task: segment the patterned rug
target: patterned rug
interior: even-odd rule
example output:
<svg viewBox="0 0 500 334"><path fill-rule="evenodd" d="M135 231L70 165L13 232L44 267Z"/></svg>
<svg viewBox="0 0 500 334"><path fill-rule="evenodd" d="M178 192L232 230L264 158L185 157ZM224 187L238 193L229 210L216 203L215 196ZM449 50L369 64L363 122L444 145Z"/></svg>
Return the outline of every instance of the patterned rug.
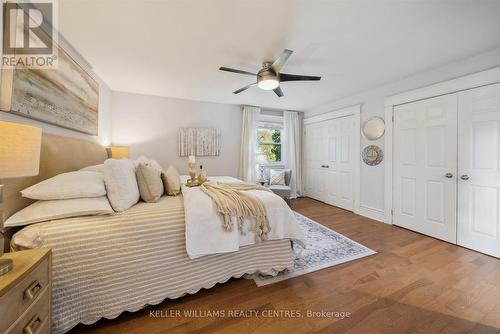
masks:
<svg viewBox="0 0 500 334"><path fill-rule="evenodd" d="M294 248L295 258L293 268L284 270L276 276L252 275L252 278L258 286L262 286L285 280L315 271L371 255L375 254L376 252L334 231L300 214L295 212L296 217L300 225L304 232L307 245L305 249L296 243L294 243Z"/></svg>

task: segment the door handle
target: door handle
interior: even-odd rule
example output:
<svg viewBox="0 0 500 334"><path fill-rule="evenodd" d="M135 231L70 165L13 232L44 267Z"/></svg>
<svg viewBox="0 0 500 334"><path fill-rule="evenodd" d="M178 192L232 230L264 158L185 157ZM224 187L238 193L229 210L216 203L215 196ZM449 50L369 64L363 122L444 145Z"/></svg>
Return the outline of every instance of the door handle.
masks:
<svg viewBox="0 0 500 334"><path fill-rule="evenodd" d="M461 179L464 180L469 180L469 176L465 174L463 174L462 176L461 174Z"/></svg>
<svg viewBox="0 0 500 334"><path fill-rule="evenodd" d="M453 174L451 173L446 173L445 176L447 178L452 178L453 176Z"/></svg>
<svg viewBox="0 0 500 334"><path fill-rule="evenodd" d="M325 165L325 168L329 168L329 165Z"/></svg>

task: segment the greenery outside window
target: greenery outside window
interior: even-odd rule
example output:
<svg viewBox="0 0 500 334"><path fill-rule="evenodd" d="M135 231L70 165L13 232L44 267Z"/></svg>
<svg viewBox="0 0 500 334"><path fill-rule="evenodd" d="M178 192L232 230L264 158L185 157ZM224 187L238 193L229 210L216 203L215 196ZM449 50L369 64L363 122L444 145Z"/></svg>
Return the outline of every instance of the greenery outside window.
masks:
<svg viewBox="0 0 500 334"><path fill-rule="evenodd" d="M281 153L282 145L281 139L282 135L282 127L275 125L259 125L258 130L258 153L266 155L268 163L271 164L281 163L282 159Z"/></svg>

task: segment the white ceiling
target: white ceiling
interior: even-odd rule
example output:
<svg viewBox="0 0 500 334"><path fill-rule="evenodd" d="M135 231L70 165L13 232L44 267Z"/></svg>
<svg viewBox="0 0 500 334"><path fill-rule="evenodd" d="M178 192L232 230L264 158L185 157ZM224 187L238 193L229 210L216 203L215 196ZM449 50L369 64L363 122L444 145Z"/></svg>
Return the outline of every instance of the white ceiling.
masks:
<svg viewBox="0 0 500 334"><path fill-rule="evenodd" d="M59 29L66 38L87 60L98 74L113 90L214 102L257 105L272 108L303 110L355 93L454 61L500 47L500 1L472 0L409 1L357 0L346 1L292 0L180 0L173 1L149 0L59 0ZM262 61L275 59L285 47L295 51L283 69L283 73L322 75L321 82L282 83L284 98L277 98L273 92L263 91L255 87L238 95L231 92L253 81L253 77L218 71L220 65L254 72L258 70Z"/></svg>

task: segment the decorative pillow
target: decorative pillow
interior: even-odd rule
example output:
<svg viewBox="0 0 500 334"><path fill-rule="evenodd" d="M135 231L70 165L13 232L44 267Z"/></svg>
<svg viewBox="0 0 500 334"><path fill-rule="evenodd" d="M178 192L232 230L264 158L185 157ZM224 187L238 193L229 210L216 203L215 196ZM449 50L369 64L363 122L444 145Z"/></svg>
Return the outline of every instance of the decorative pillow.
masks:
<svg viewBox="0 0 500 334"><path fill-rule="evenodd" d="M166 192L169 195L174 196L179 194L181 185L179 172L178 171L174 166L170 166L167 170L167 171L162 173L161 176Z"/></svg>
<svg viewBox="0 0 500 334"><path fill-rule="evenodd" d="M137 166L136 173L137 180L140 196L144 202L157 202L164 193L164 187L161 176L161 170L159 170L153 166L148 162L142 162Z"/></svg>
<svg viewBox="0 0 500 334"><path fill-rule="evenodd" d="M285 170L271 169L270 170L270 185L286 185L285 176Z"/></svg>
<svg viewBox="0 0 500 334"><path fill-rule="evenodd" d="M100 165L96 165L90 166L80 169L80 171L88 171L99 172L104 173L105 168L104 164L98 164Z"/></svg>
<svg viewBox="0 0 500 334"><path fill-rule="evenodd" d="M98 197L106 195L106 191L104 183L103 174L98 172L86 171L76 171L57 175L49 179L43 181L21 191L23 197L39 200L53 200L79 198Z"/></svg>
<svg viewBox="0 0 500 334"><path fill-rule="evenodd" d="M133 161L136 170L141 163L145 163L148 164L154 168L161 174L161 173L163 170L162 168L157 161L148 158L144 156L140 156L140 157L134 160Z"/></svg>
<svg viewBox="0 0 500 334"><path fill-rule="evenodd" d="M101 197L85 198L58 200L38 201L19 211L7 219L4 224L5 227L20 226L46 221L72 217L95 215L112 214L114 212L110 205L106 196Z"/></svg>
<svg viewBox="0 0 500 334"><path fill-rule="evenodd" d="M105 165L104 180L109 201L112 207L116 212L125 211L139 201L140 195L136 178L134 164L129 159L124 158L120 159L109 159L105 161Z"/></svg>

